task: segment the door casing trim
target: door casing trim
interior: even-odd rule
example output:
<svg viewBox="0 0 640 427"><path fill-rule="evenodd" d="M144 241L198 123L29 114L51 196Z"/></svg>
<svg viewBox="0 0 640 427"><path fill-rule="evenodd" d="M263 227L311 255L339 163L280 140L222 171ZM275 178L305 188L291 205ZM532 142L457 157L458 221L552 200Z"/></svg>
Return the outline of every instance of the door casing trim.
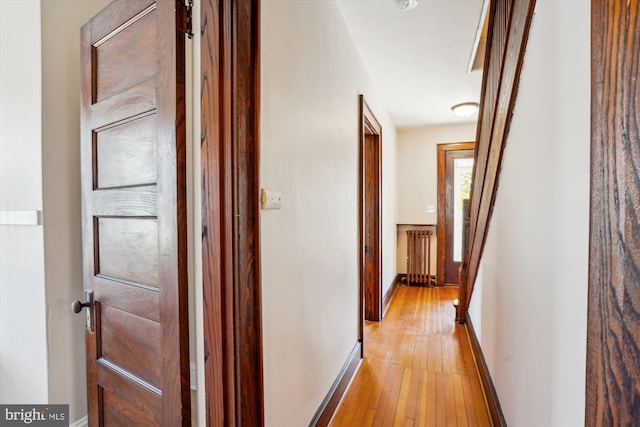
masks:
<svg viewBox="0 0 640 427"><path fill-rule="evenodd" d="M382 319L382 196L382 127L365 100L364 95L359 95L359 173L358 204L359 220L358 228L359 254L359 313L358 338L360 342L364 342L363 325L365 314L365 301L366 295L364 277L365 255L365 206L364 202L365 188L365 156L364 149L367 135L376 135L376 154L378 162L377 180L378 206L377 216L378 220L377 240L378 244L376 257L377 283L371 293L374 299L374 313L371 320L377 321Z"/></svg>
<svg viewBox="0 0 640 427"><path fill-rule="evenodd" d="M231 0L227 1L201 0L201 134L203 282L204 363L206 399L206 425L244 426L264 424L264 402L262 352L260 255L259 207L258 202L259 174L260 6L260 0Z"/></svg>
<svg viewBox="0 0 640 427"><path fill-rule="evenodd" d="M475 142L460 142L456 143L445 143L437 145L437 222L436 232L437 236L436 243L436 258L437 284L444 287L445 283L446 229L446 213L445 208L446 196L446 153L449 151L455 151L475 149Z"/></svg>

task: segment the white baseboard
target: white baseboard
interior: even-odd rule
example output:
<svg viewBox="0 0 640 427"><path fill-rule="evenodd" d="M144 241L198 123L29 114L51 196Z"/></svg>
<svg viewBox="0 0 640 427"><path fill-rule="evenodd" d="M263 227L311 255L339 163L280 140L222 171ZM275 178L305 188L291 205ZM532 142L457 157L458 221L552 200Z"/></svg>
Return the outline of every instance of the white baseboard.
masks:
<svg viewBox="0 0 640 427"><path fill-rule="evenodd" d="M68 426L70 427L87 427L88 425L88 416L85 416L81 418L73 423Z"/></svg>
<svg viewBox="0 0 640 427"><path fill-rule="evenodd" d="M196 389L197 380L196 371L196 364L191 362L190 367L190 389L195 391Z"/></svg>

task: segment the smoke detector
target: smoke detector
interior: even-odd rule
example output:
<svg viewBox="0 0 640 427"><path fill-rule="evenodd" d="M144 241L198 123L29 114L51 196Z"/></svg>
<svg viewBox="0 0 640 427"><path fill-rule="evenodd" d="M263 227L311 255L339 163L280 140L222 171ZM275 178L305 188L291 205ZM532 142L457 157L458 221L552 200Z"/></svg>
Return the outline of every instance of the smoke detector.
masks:
<svg viewBox="0 0 640 427"><path fill-rule="evenodd" d="M405 11L411 10L415 8L418 4L418 0L395 0L396 5L400 10Z"/></svg>

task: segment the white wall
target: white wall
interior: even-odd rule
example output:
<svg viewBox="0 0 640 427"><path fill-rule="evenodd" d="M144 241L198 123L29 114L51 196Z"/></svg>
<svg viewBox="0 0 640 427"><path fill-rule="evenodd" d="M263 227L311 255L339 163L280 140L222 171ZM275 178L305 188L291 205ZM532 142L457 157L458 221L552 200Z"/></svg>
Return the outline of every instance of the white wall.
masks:
<svg viewBox="0 0 640 427"><path fill-rule="evenodd" d="M85 348L84 344L85 314L71 314L70 302L75 299L83 300L81 207L80 197L80 27L101 9L108 4L110 0L58 0L54 1L42 1L41 11L42 27L42 167L44 206L43 215L44 233L49 382L49 403L70 403L70 420L74 421L86 414L86 403Z"/></svg>
<svg viewBox="0 0 640 427"><path fill-rule="evenodd" d="M527 49L518 97L504 157L499 189L482 264L482 273L476 284L470 312L508 424L514 426L576 426L584 424L589 199L590 101L590 2L579 0L538 0Z"/></svg>
<svg viewBox="0 0 640 427"><path fill-rule="evenodd" d="M70 314L70 301L83 298L83 287L81 255L79 125L80 75L80 27L111 1L107 0L5 1L0 2L0 211L27 210L43 211L43 226L0 225L0 403L70 403L70 422L86 415L86 387L84 341L84 316ZM200 272L199 239L189 239L194 253L190 258L190 283ZM191 135L199 133L198 123L191 133L191 115L189 110L187 136L194 152L189 158L188 167L199 162L198 144L191 144ZM189 206L195 225L199 223L199 210L190 209L200 203L197 197ZM195 353L194 315L190 319L192 361ZM23 23L15 16L20 16L30 23L30 31L25 33ZM195 297L201 304L202 296L196 297L190 292L191 308ZM202 328L200 320L198 339L202 341ZM192 80L188 74L189 91ZM200 181L195 170L195 182ZM194 85L194 94L200 90ZM198 418L204 420L204 412Z"/></svg>
<svg viewBox="0 0 640 427"><path fill-rule="evenodd" d="M437 145L444 143L469 142L475 141L477 123L430 126L401 131L398 134L397 200L398 224L437 224ZM406 273L406 259L407 253L406 230L413 227L405 227L399 226L397 237L398 244L397 255L397 273ZM436 274L436 243L434 226L433 231L431 262L432 268L432 274ZM436 209L435 213L427 213L427 205L433 205Z"/></svg>
<svg viewBox="0 0 640 427"><path fill-rule="evenodd" d="M40 0L1 0L0 5L0 211L27 210L42 211L41 129L41 65ZM48 402L47 373L47 345L46 336L43 226L39 225L0 225L0 403ZM29 22L29 28L26 32L24 22Z"/></svg>
<svg viewBox="0 0 640 427"><path fill-rule="evenodd" d="M363 93L383 128L383 283L386 290L395 276L395 131L392 123L377 101L367 74L336 4L330 1L304 1L266 0L262 2L261 145L261 186L282 191L282 210L261 211L261 232L265 409L266 425L282 427L308 425L357 341L358 267L358 94Z"/></svg>

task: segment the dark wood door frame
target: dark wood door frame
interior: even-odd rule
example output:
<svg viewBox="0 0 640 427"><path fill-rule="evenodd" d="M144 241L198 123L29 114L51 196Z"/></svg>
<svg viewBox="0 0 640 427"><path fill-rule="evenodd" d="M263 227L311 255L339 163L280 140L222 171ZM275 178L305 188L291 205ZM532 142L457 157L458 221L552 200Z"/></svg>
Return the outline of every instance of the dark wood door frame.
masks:
<svg viewBox="0 0 640 427"><path fill-rule="evenodd" d="M382 178L382 127L365 101L364 96L360 94L359 99L359 229L359 275L360 279L359 294L359 320L359 341L363 342L363 319L374 321L379 321L382 317L382 257L381 244L382 204L381 182ZM374 176L373 187L369 194L374 200L371 207L366 206L367 184L366 176L367 170L372 167ZM365 154L367 144L373 144L373 165L369 164ZM371 272L374 277L366 280L366 272L369 256L374 265ZM374 229L372 236L368 230ZM373 220L373 224L368 223Z"/></svg>
<svg viewBox="0 0 640 427"><path fill-rule="evenodd" d="M436 241L437 249L437 284L444 287L445 281L446 234L446 175L446 153L450 151L455 151L475 149L475 142L461 142L459 143L446 143L437 145L437 169L438 173L437 184L437 237Z"/></svg>
<svg viewBox="0 0 640 427"><path fill-rule="evenodd" d="M640 192L640 132L638 100L640 96L640 17L638 0L592 0L591 5L591 181L589 271L585 423L588 426L637 425L640 411L640 367L638 356L640 352L640 232L638 196Z"/></svg>
<svg viewBox="0 0 640 427"><path fill-rule="evenodd" d="M261 316L259 214L258 196L259 192L259 42L260 0L203 0L201 4L201 136L203 279L203 306L206 407L206 424L213 426L258 426L264 424Z"/></svg>

